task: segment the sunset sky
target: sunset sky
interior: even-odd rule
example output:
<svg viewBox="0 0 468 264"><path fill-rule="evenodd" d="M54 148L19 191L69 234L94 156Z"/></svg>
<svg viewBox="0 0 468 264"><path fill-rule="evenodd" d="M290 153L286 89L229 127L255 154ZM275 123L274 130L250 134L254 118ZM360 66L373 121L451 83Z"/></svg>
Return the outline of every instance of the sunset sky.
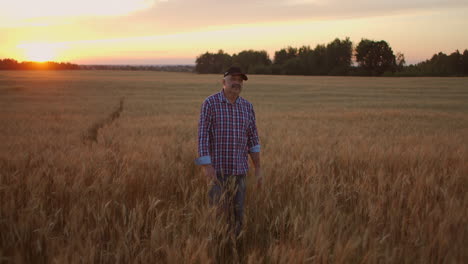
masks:
<svg viewBox="0 0 468 264"><path fill-rule="evenodd" d="M255 0L222 1L210 0L82 0L78 1L60 0L0 0L0 58L12 58L22 61L26 60L43 61L68 61L81 64L194 64L196 56L207 51L216 52L219 48L231 54L247 49L266 50L272 59L275 51L288 46L298 47L304 45L327 44L337 37L343 39L348 36L355 45L363 38L387 41L395 52L403 52L408 63L416 63L429 58L439 51L450 53L456 50L468 49L468 0L396 0L392 1L364 0L345 1L341 0L279 0L275 1Z"/></svg>

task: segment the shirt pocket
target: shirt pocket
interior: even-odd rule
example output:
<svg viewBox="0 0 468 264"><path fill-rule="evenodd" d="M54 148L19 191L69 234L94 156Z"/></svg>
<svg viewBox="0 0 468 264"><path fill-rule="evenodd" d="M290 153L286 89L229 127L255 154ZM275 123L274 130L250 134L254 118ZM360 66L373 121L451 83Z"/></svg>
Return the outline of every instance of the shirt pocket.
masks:
<svg viewBox="0 0 468 264"><path fill-rule="evenodd" d="M247 132L247 131L249 127L249 123L250 121L248 112L242 111L240 111L239 116L239 125L241 130Z"/></svg>
<svg viewBox="0 0 468 264"><path fill-rule="evenodd" d="M225 122L224 118L223 117L223 113L218 109L216 109L213 113L211 123L212 121L212 128L215 130L221 129L222 127L223 121Z"/></svg>

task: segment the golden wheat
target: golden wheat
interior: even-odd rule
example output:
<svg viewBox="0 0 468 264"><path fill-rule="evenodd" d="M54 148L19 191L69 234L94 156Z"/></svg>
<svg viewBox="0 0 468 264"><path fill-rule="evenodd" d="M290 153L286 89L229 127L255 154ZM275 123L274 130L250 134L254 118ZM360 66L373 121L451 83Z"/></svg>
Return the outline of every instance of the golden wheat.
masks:
<svg viewBox="0 0 468 264"><path fill-rule="evenodd" d="M262 189L256 190L252 173L248 176L244 232L241 243L236 246L226 239L209 236L226 227L215 219L207 203L207 190L201 169L195 166L198 115L203 98L221 89L220 76L173 73L95 71L45 72L0 72L0 262L13 263L212 263L217 262L279 263L467 263L468 225L468 78L368 78L252 76L241 94L255 105L262 148L262 163L266 181ZM98 123L109 119L95 130L95 140L83 140L83 136Z"/></svg>

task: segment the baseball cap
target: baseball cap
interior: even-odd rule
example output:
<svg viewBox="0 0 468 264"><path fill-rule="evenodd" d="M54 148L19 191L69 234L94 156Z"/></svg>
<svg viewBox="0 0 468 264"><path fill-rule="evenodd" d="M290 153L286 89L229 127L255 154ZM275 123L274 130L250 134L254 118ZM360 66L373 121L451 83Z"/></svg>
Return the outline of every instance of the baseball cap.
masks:
<svg viewBox="0 0 468 264"><path fill-rule="evenodd" d="M231 67L224 73L224 77L228 76L229 75L233 75L231 76L237 75L241 75L243 79L244 80L248 80L248 78L245 73L243 73L239 67Z"/></svg>

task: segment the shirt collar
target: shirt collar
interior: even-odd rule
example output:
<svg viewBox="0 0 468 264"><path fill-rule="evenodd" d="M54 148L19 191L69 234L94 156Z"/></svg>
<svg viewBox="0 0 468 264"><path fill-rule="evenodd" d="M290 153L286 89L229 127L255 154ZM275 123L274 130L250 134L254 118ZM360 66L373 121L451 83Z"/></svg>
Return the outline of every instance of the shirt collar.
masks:
<svg viewBox="0 0 468 264"><path fill-rule="evenodd" d="M231 102L226 98L224 93L224 89L223 88L220 92L221 101L225 102L226 103L231 104ZM236 104L240 102L240 96L239 96L235 99L237 100L233 103Z"/></svg>

